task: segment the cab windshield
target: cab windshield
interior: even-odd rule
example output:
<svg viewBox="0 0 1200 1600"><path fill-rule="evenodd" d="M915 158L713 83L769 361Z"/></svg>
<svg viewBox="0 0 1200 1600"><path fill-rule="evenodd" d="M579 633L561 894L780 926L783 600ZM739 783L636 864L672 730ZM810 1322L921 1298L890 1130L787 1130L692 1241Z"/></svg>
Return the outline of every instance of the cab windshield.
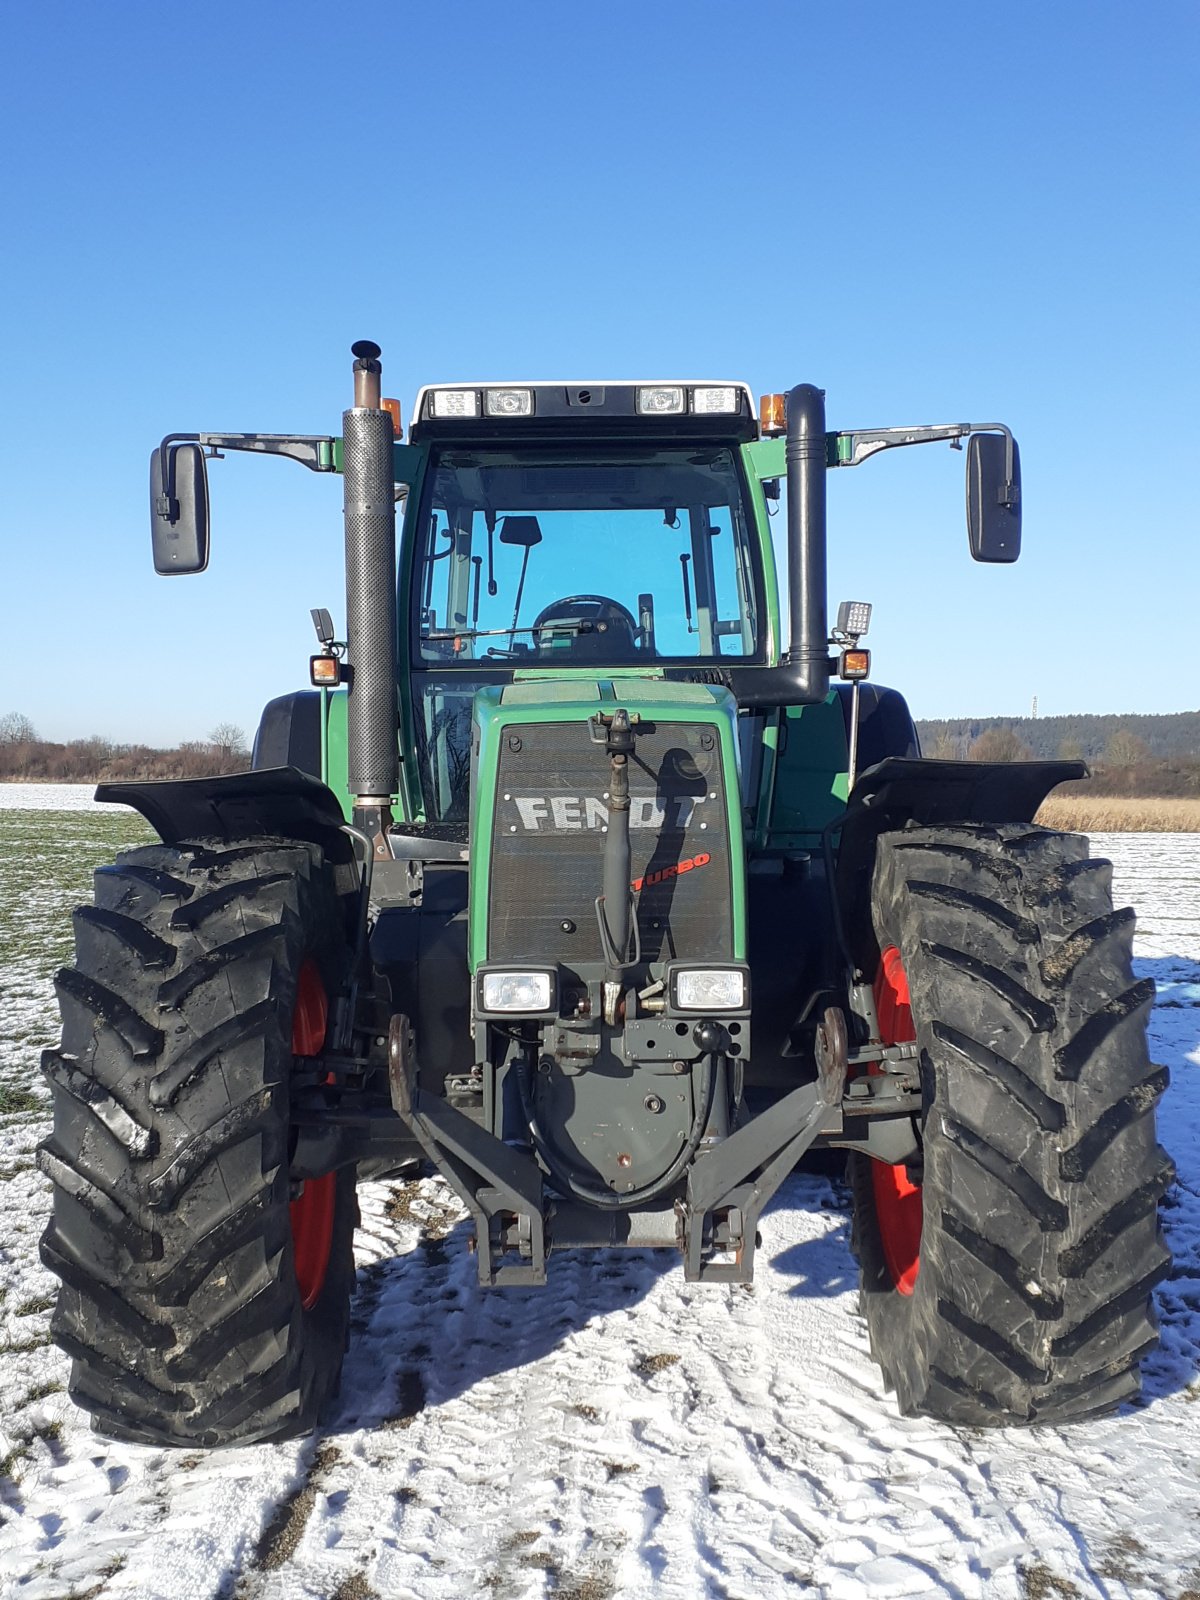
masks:
<svg viewBox="0 0 1200 1600"><path fill-rule="evenodd" d="M753 658L759 647L760 596L735 457L731 449L696 446L659 450L484 450L443 448L430 467L420 507L414 585L414 661L428 666L636 664Z"/></svg>

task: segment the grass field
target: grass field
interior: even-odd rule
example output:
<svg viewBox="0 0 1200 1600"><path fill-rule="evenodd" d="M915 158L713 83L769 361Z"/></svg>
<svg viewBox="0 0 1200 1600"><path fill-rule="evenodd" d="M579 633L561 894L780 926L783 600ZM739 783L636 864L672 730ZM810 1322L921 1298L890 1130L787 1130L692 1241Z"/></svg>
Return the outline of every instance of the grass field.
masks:
<svg viewBox="0 0 1200 1600"><path fill-rule="evenodd" d="M53 992L53 975L73 954L71 912L75 905L92 901L92 872L124 847L152 842L153 834L141 817L116 807L83 811L0 810L0 861L4 888L0 898L0 1113L39 1110L47 1097L42 1089L39 1064L41 1050L58 1042L58 1015Z"/></svg>
<svg viewBox="0 0 1200 1600"><path fill-rule="evenodd" d="M1070 831L1095 832L1200 833L1200 799L1178 798L1139 798L1119 796L1099 796L1095 797L1050 795L1037 813L1036 821L1042 825Z"/></svg>

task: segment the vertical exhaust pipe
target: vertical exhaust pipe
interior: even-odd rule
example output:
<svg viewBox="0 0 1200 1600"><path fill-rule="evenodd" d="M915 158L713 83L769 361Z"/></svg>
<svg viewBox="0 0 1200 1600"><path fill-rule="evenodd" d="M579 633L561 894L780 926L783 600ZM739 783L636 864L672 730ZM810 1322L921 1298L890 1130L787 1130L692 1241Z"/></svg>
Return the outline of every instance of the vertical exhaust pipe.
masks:
<svg viewBox="0 0 1200 1600"><path fill-rule="evenodd" d="M789 660L796 704L814 704L825 699L829 685L829 655L826 589L826 428L824 391L804 383L789 390L786 402L787 512L790 621Z"/></svg>
<svg viewBox="0 0 1200 1600"><path fill-rule="evenodd" d="M391 803L399 788L397 686L396 553L392 415L381 408L381 348L368 340L354 343L354 407L343 412L343 464L348 661L350 670L347 709L348 787L353 799L355 822L372 839L375 856L388 856L386 832L391 820Z"/></svg>

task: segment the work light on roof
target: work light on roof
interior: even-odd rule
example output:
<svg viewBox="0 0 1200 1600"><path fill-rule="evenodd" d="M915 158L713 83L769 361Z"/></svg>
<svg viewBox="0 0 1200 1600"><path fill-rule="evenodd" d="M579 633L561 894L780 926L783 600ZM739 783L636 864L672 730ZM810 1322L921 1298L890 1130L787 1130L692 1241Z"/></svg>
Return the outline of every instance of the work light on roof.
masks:
<svg viewBox="0 0 1200 1600"><path fill-rule="evenodd" d="M432 393L432 415L437 418L471 418L479 415L479 397L477 391L470 389L434 389Z"/></svg>
<svg viewBox="0 0 1200 1600"><path fill-rule="evenodd" d="M636 396L637 410L640 414L659 415L685 412L686 406L685 390L682 386L661 386L638 387Z"/></svg>
<svg viewBox="0 0 1200 1600"><path fill-rule="evenodd" d="M696 414L707 415L736 413L738 409L738 393L733 385L696 387L693 392L693 410Z"/></svg>
<svg viewBox="0 0 1200 1600"><path fill-rule="evenodd" d="M533 391L528 388L489 388L485 393L486 415L494 417L530 416L533 412Z"/></svg>

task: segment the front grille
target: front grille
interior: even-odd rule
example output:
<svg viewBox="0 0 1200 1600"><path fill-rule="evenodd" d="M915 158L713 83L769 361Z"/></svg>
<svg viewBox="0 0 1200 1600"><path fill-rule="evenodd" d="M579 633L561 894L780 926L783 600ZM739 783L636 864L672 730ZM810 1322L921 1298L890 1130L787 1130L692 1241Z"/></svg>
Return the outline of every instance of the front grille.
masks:
<svg viewBox="0 0 1200 1600"><path fill-rule="evenodd" d="M492 960L555 960L571 966L603 960L594 906L601 889L610 766L604 747L591 742L586 722L510 726L502 733L495 802L489 905L488 957ZM732 958L731 886L726 801L717 728L700 723L642 723L630 764L632 877L644 960Z"/></svg>

